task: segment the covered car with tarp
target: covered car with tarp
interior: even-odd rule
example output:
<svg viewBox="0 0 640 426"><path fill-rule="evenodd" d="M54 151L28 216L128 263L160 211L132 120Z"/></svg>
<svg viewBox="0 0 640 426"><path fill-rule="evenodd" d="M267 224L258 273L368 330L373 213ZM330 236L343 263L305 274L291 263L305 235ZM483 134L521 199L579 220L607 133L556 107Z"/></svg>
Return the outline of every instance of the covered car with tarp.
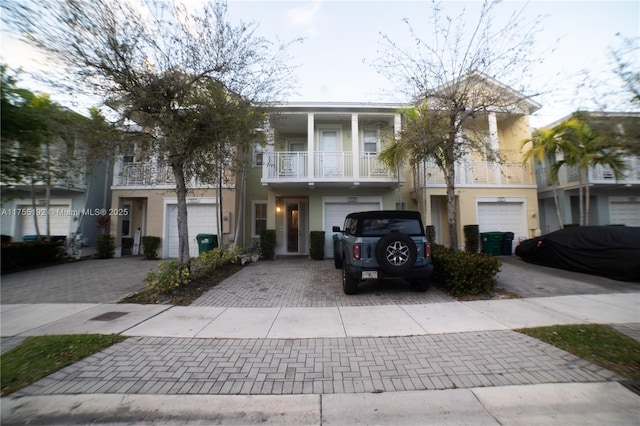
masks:
<svg viewBox="0 0 640 426"><path fill-rule="evenodd" d="M530 263L584 273L605 276L616 280L631 281L640 281L640 227L612 226L584 226L582 227L571 227L556 231L543 236L525 240L516 247L515 254Z"/></svg>

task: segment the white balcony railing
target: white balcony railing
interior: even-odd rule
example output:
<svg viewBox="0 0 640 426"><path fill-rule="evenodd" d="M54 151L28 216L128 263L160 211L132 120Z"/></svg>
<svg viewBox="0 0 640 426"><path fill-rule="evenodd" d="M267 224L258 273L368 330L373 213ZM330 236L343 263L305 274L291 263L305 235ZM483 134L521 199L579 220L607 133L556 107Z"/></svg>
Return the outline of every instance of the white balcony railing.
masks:
<svg viewBox="0 0 640 426"><path fill-rule="evenodd" d="M625 158L626 170L618 181L610 167L599 165L588 169L588 178L590 184L619 184L623 185L632 184L640 184L640 159L633 157ZM580 181L580 173L578 167L570 167L564 166L559 170L558 177L558 186L570 186L577 185ZM536 176L538 188L543 189L553 186L548 177L548 168L541 168L536 171Z"/></svg>
<svg viewBox="0 0 640 426"><path fill-rule="evenodd" d="M507 185L535 185L534 177L527 166L524 166L520 163L470 162L456 164L455 170L455 185L473 185L484 186ZM443 173L434 163L426 163L424 180L427 185L442 185L446 184Z"/></svg>
<svg viewBox="0 0 640 426"><path fill-rule="evenodd" d="M309 182L318 181L343 181L347 182L373 180L379 181L383 180L396 181L396 175L383 166L376 154L361 153L356 166L358 174L354 173L353 152L332 151L328 152L315 152L313 156L313 171L309 172L309 157L307 152L300 152L283 151L279 152L264 152L263 157L263 182L279 182L283 183L301 181Z"/></svg>
<svg viewBox="0 0 640 426"><path fill-rule="evenodd" d="M172 171L169 166L160 166L151 162L121 162L116 165L113 184L116 187L152 187L175 186L175 179ZM191 188L208 186L199 181L196 177L186 184Z"/></svg>
<svg viewBox="0 0 640 426"><path fill-rule="evenodd" d="M341 152L338 151L334 152L315 152L314 175L315 178L353 178L353 159L352 152Z"/></svg>

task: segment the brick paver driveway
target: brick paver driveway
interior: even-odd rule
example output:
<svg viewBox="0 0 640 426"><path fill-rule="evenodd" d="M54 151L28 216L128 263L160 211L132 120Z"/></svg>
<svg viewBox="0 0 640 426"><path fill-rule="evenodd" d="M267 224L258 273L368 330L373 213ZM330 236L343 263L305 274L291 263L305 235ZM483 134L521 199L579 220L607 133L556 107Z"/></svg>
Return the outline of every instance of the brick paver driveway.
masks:
<svg viewBox="0 0 640 426"><path fill-rule="evenodd" d="M316 261L298 258L281 258L271 261L261 261L247 266L231 277L196 300L191 306L258 307L319 307L441 303L454 300L434 286L424 293L418 293L411 290L408 282L401 280L386 280L360 284L358 295L348 296L343 293L340 270L336 270L332 260Z"/></svg>
<svg viewBox="0 0 640 426"><path fill-rule="evenodd" d="M146 261L139 257L124 257L111 259L92 259L40 268L31 270L2 275L1 280L1 304L44 303L115 303L129 294L140 290L144 288L143 278L149 270L155 269L159 261Z"/></svg>

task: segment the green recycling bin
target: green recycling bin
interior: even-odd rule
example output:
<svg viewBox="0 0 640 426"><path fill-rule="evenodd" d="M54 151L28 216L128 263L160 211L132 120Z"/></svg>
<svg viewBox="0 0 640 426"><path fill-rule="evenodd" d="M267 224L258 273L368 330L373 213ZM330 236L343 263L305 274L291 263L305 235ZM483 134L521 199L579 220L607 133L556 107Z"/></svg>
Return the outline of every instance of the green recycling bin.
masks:
<svg viewBox="0 0 640 426"><path fill-rule="evenodd" d="M199 254L206 252L218 247L217 235L213 234L198 234L196 237L198 244Z"/></svg>
<svg viewBox="0 0 640 426"><path fill-rule="evenodd" d="M495 256L498 256L502 254L502 248L503 232L486 232L480 234L481 238L482 246L482 252Z"/></svg>

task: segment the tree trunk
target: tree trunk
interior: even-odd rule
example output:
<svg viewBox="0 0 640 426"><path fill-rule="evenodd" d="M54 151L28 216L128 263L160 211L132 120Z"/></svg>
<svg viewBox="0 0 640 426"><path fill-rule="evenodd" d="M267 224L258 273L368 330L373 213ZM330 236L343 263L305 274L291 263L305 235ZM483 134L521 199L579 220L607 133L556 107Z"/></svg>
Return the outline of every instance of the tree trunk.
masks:
<svg viewBox="0 0 640 426"><path fill-rule="evenodd" d="M558 217L560 229L563 229L564 227L562 216L560 209L558 196L557 193L557 189L555 185L554 185L553 189L554 199L556 211Z"/></svg>
<svg viewBox="0 0 640 426"><path fill-rule="evenodd" d="M458 251L457 217L457 213L455 191L455 165L453 161L446 163L446 171L445 175L447 204L447 216L450 244L450 248L455 251Z"/></svg>
<svg viewBox="0 0 640 426"><path fill-rule="evenodd" d="M40 241L40 231L38 221L37 208L35 190L35 180L32 176L31 181L31 197L33 213L34 226L35 228L37 241Z"/></svg>
<svg viewBox="0 0 640 426"><path fill-rule="evenodd" d="M182 270L190 270L189 238L188 231L187 209L186 196L187 190L185 181L184 170L182 164L171 164L172 169L176 183L177 207L178 244L179 262L179 268Z"/></svg>
<svg viewBox="0 0 640 426"><path fill-rule="evenodd" d="M240 200L237 204L238 208L236 216L236 227L234 235L234 239L233 248L234 250L238 245L238 241L240 237L241 225L243 221L245 205L246 191L246 166L243 166L241 174L240 189ZM242 232L243 239L246 238L245 234L246 233ZM242 243L241 246L245 246Z"/></svg>
<svg viewBox="0 0 640 426"><path fill-rule="evenodd" d="M584 225L587 226L589 225L590 205L590 188L589 183L588 170L585 174L585 212Z"/></svg>
<svg viewBox="0 0 640 426"><path fill-rule="evenodd" d="M51 193L51 188L49 182L46 186L46 191L45 189L46 197L46 239L47 241L51 241L50 219L51 207L50 209ZM64 214L61 212L57 212L57 214Z"/></svg>

